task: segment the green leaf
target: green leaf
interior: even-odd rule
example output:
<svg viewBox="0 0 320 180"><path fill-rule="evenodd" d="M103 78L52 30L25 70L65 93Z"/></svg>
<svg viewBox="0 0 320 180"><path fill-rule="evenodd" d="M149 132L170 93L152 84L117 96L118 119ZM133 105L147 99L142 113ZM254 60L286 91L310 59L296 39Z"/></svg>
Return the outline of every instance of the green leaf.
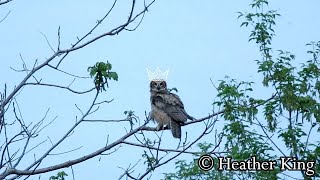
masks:
<svg viewBox="0 0 320 180"><path fill-rule="evenodd" d="M175 88L168 89L169 92L173 91L178 92L177 88L173 87Z"/></svg>
<svg viewBox="0 0 320 180"><path fill-rule="evenodd" d="M107 63L101 62L97 62L94 66L90 67L89 66L87 70L90 72L90 76L94 78L94 83L97 90L105 90L105 86L104 86L106 83L108 88L108 79L112 79L113 80L118 81L118 75L116 72L112 72L108 71L111 70L112 66L108 61Z"/></svg>
<svg viewBox="0 0 320 180"><path fill-rule="evenodd" d="M115 72L109 72L109 77L116 81L118 81L118 74Z"/></svg>
<svg viewBox="0 0 320 180"><path fill-rule="evenodd" d="M247 27L249 23L248 22L244 22L239 26L242 27L244 25Z"/></svg>

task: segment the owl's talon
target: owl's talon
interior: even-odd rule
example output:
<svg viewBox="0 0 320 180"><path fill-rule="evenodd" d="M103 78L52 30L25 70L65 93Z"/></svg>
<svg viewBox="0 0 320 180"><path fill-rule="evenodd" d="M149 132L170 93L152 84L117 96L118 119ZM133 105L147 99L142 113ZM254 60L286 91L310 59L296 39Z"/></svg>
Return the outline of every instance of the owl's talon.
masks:
<svg viewBox="0 0 320 180"><path fill-rule="evenodd" d="M163 126L159 124L156 128L157 131L159 131L163 129Z"/></svg>

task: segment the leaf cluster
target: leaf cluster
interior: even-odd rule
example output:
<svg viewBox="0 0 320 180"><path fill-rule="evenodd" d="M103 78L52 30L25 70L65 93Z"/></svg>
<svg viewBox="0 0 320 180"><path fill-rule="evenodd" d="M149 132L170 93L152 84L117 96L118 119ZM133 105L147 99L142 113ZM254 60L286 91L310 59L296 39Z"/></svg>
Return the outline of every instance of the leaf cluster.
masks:
<svg viewBox="0 0 320 180"><path fill-rule="evenodd" d="M59 172L58 172L56 176L52 176L48 179L51 180L65 180L65 177L69 175L67 174L63 171Z"/></svg>
<svg viewBox="0 0 320 180"><path fill-rule="evenodd" d="M112 72L111 69L112 69L112 65L107 61L107 63L101 62L97 62L94 66L90 67L88 67L88 71L89 71L91 77L94 77L94 82L95 86L98 91L101 90L101 91L104 90L105 92L105 84L106 84L108 88L108 80L113 80L118 81L118 75L116 72Z"/></svg>

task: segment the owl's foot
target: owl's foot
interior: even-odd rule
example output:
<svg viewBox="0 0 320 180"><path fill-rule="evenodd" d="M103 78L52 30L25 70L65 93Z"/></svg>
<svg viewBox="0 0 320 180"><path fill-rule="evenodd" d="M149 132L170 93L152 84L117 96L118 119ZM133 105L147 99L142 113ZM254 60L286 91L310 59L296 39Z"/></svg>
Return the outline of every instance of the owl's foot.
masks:
<svg viewBox="0 0 320 180"><path fill-rule="evenodd" d="M163 125L162 124L158 124L158 126L156 128L157 131L163 130Z"/></svg>

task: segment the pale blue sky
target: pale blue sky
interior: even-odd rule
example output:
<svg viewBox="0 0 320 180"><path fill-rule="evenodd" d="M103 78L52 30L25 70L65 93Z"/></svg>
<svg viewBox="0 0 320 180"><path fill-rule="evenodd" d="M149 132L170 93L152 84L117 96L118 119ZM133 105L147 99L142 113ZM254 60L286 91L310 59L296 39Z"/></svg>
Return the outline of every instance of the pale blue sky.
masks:
<svg viewBox="0 0 320 180"><path fill-rule="evenodd" d="M150 111L149 96L149 84L145 69L146 67L155 68L170 68L168 87L177 87L179 95L184 102L187 112L197 118L203 117L210 113L213 100L217 93L210 83L210 77L216 83L226 75L240 80L261 82L261 76L256 73L257 69L254 60L259 58L258 47L252 42L248 42L249 29L240 28L241 21L237 19L238 11L250 11L249 0L241 1L215 1L209 0L197 1L169 0L163 1L157 0L149 9L141 26L135 32L124 32L116 36L103 38L81 50L71 53L60 67L68 72L83 76L88 76L87 68L96 62L108 60L119 75L119 82L110 82L110 88L100 96L100 100L115 99L111 104L107 104L90 118L95 119L122 119L124 110L133 110L143 120L145 111ZM57 28L61 26L61 48L67 48L92 27L110 8L112 1L65 1L61 0L51 1L23 1L15 0L4 6L0 6L0 20L8 11L12 11L4 22L0 23L0 84L2 90L6 82L10 91L26 74L12 71L10 67L21 68L20 53L30 68L36 58L41 62L53 54L41 33L45 34L53 47L57 47ZM76 103L82 108L86 108L94 94L82 95L74 95L67 91L44 87L25 87L18 97L20 107L26 122L40 120L49 107L48 121L58 115L57 119L33 144L49 138L55 143L69 128L80 114L74 105ZM278 18L273 45L274 49L288 50L295 54L299 63L307 60L305 43L320 40L319 8L320 4L319 0L293 1L287 0L279 1L271 0L270 7L277 10L282 16ZM53 152L57 153L83 146L79 151L59 156L51 156L41 164L41 168L81 156L104 146L108 134L110 135L109 142L123 135L125 124L92 124L81 124L72 135ZM109 156L97 157L74 167L76 179L117 179L122 172L117 166L125 168L134 163L141 157L142 149L124 146L118 152ZM106 31L125 21L131 4L129 0L124 0L119 2L105 23L100 26L91 37ZM36 74L43 82L67 85L74 79L46 68ZM183 132L188 132L190 138L194 138L201 133L202 124L183 127ZM71 87L75 89L84 90L92 87L92 79L88 80L77 80ZM154 174L152 180L163 177L160 173L173 172L174 162L160 168ZM164 134L166 140L164 147L175 148L178 143L167 130ZM272 92L262 89L259 83L254 95L258 97L269 97ZM49 140L35 151L40 154L52 145ZM135 175L145 172L141 161L135 171ZM31 159L25 158L20 167L24 168ZM56 172L40 176L46 180ZM141 9L142 1L137 1L137 11ZM155 137L153 133L146 133L150 138ZM213 135L206 138L207 142L213 139ZM188 154L178 158L191 158ZM216 126L222 127L223 121ZM70 169L64 169L70 175Z"/></svg>

